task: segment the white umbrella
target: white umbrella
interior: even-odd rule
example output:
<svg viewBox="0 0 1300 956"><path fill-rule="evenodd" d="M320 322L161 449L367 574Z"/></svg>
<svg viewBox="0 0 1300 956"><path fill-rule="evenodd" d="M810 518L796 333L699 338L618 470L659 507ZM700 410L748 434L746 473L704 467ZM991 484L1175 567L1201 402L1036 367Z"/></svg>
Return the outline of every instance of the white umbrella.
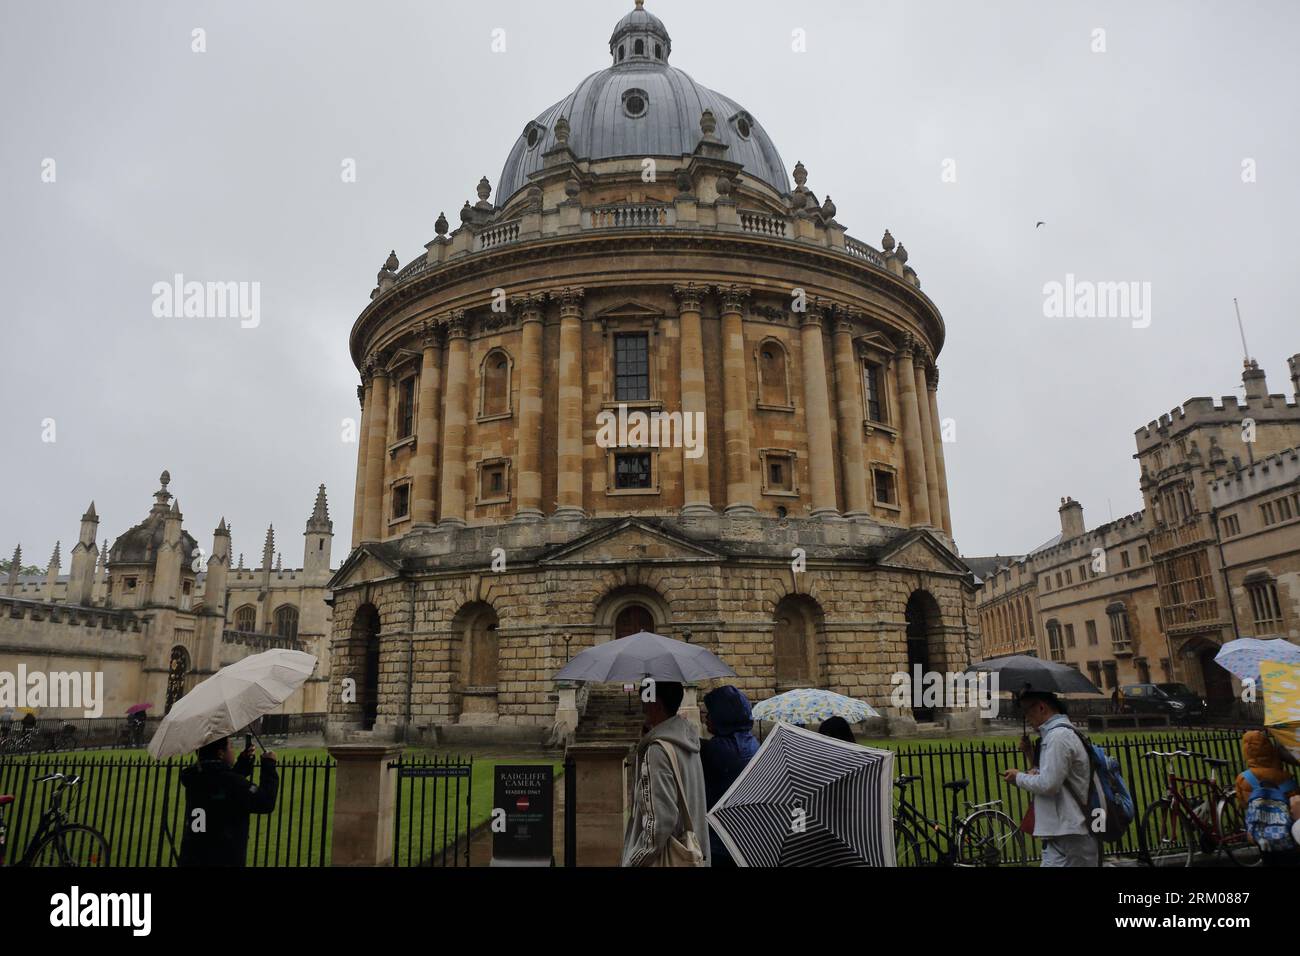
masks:
<svg viewBox="0 0 1300 956"><path fill-rule="evenodd" d="M194 751L206 744L237 732L282 704L310 678L317 662L316 656L299 651L275 649L246 657L222 669L195 687L178 701L163 719L148 746L148 753L159 759Z"/></svg>
<svg viewBox="0 0 1300 956"><path fill-rule="evenodd" d="M1215 662L1242 680L1252 679L1257 686L1261 679L1261 662L1272 661L1291 664L1300 664L1300 647L1280 638L1268 639L1238 638L1223 645L1216 654Z"/></svg>

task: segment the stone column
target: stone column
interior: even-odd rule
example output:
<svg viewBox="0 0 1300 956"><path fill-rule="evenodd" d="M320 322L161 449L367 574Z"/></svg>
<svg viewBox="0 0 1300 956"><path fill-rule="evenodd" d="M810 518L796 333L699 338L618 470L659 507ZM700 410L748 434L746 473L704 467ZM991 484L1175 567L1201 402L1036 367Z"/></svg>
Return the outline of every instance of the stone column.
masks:
<svg viewBox="0 0 1300 956"><path fill-rule="evenodd" d="M902 413L902 436L910 512L910 522L912 526L929 526L931 522L926 477L922 429L916 387L916 378L913 363L913 350L916 346L914 339L909 334L904 341L896 358L897 380Z"/></svg>
<svg viewBox="0 0 1300 956"><path fill-rule="evenodd" d="M918 349L914 355L915 386L921 427L924 457L926 468L926 486L931 526L939 527L941 523L941 507L937 477L937 467L935 453L935 426L932 420L927 394L926 368L928 364L928 355L922 350Z"/></svg>
<svg viewBox="0 0 1300 956"><path fill-rule="evenodd" d="M853 323L847 319L837 323L834 339L838 427L845 498L846 517L869 517L869 507L864 456L863 430L864 412L861 366L856 357L853 342Z"/></svg>
<svg viewBox="0 0 1300 956"><path fill-rule="evenodd" d="M692 418L699 426L695 432L701 452L698 457L692 458L683 453L684 504L681 513L683 517L715 515L710 499L707 441L705 431L707 407L701 324L701 301L705 289L690 283L673 287L674 294L679 301L681 402L683 419Z"/></svg>
<svg viewBox="0 0 1300 956"><path fill-rule="evenodd" d="M928 371L927 380L928 401L934 437L935 460L941 512L942 529L951 538L952 530L942 435L942 420L939 416L937 404L937 393L939 377L937 366L931 365Z"/></svg>
<svg viewBox="0 0 1300 956"><path fill-rule="evenodd" d="M744 302L750 296L750 288L734 286L720 287L724 404L726 498L725 514L730 515L752 515L757 513L753 503L749 433L749 399L747 385L747 363L744 344L743 323Z"/></svg>
<svg viewBox="0 0 1300 956"><path fill-rule="evenodd" d="M402 747L394 745L343 744L328 747L328 752L336 761L336 791L333 822L332 866L391 866L393 859L395 793L397 771L387 765L401 754Z"/></svg>
<svg viewBox="0 0 1300 956"><path fill-rule="evenodd" d="M576 776L577 801L575 811L577 865L615 867L621 863L626 808L622 765L630 752L627 743L593 742L570 745L565 758L572 759Z"/></svg>
<svg viewBox="0 0 1300 956"><path fill-rule="evenodd" d="M389 373L380 360L375 363L368 402L365 495L365 513L362 535L364 541L380 541L383 537L384 471L387 448Z"/></svg>
<svg viewBox="0 0 1300 956"><path fill-rule="evenodd" d="M582 304L583 290L566 288L555 294L560 300L561 319L558 392L557 493L556 517L563 519L584 518L583 495L582 413L583 407Z"/></svg>
<svg viewBox="0 0 1300 956"><path fill-rule="evenodd" d="M467 400L469 369L468 322L464 310L456 310L447 323L448 349L448 362L442 455L443 465L441 476L439 526L452 527L465 525L466 501L465 475L466 471Z"/></svg>
<svg viewBox="0 0 1300 956"><path fill-rule="evenodd" d="M518 367L520 371L520 397L518 441L517 501L515 520L526 521L540 520L543 516L542 504L541 449L543 421L542 383L543 371L543 298L540 294L521 297L519 307L522 326L522 339Z"/></svg>
<svg viewBox="0 0 1300 956"><path fill-rule="evenodd" d="M801 346L805 423L808 441L808 460L811 488L813 517L826 518L839 516L835 488L835 466L831 436L831 412L828 393L827 372L822 334L825 313L822 305L813 305L804 314L801 326Z"/></svg>
<svg viewBox="0 0 1300 956"><path fill-rule="evenodd" d="M371 371L369 367L364 367L361 372L362 382L357 391L361 412L360 420L357 431L357 462L354 503L353 526L351 544L352 548L357 547L363 539L365 503L365 484L367 470L369 409L371 405Z"/></svg>
<svg viewBox="0 0 1300 956"><path fill-rule="evenodd" d="M422 329L421 341L423 352L419 386L416 452L412 462L412 528L431 528L435 523L436 472L441 414L441 357L440 329L435 323L426 322Z"/></svg>

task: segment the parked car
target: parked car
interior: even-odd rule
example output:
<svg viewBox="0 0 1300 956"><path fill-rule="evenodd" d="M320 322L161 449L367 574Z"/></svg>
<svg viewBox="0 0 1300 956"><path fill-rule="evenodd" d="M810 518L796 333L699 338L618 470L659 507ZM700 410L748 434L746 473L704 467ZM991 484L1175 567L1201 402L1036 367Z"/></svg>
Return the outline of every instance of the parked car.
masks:
<svg viewBox="0 0 1300 956"><path fill-rule="evenodd" d="M1177 723L1187 723L1206 718L1207 702L1182 683L1146 683L1125 685L1120 688L1122 710L1131 713L1166 714Z"/></svg>

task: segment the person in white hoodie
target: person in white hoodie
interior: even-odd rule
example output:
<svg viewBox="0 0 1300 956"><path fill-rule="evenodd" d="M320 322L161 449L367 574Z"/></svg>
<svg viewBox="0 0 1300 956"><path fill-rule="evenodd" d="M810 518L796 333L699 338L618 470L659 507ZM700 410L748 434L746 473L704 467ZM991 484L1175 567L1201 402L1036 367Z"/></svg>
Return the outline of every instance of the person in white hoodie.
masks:
<svg viewBox="0 0 1300 956"><path fill-rule="evenodd" d="M691 831L702 856L701 865L710 865L706 791L700 752L700 739L696 728L677 713L685 693L681 683L659 681L654 684L651 699L642 703L648 729L636 747L633 806L626 826L622 865L628 867L668 865L666 853L670 837L684 846L692 845L686 834ZM674 759L681 779L674 772ZM665 748L672 748L672 757Z"/></svg>
<svg viewBox="0 0 1300 956"><path fill-rule="evenodd" d="M1040 733L1040 750L1036 768L1027 772L1016 769L1005 770L1004 780L1033 794L1034 834L1043 844L1042 867L1097 867L1100 860L1100 844L1088 826L1086 812L1092 780L1092 768L1085 746L1065 714L1062 702L1052 693L1028 691L1020 695L1020 706L1027 721ZM1027 751L1027 738L1021 748Z"/></svg>

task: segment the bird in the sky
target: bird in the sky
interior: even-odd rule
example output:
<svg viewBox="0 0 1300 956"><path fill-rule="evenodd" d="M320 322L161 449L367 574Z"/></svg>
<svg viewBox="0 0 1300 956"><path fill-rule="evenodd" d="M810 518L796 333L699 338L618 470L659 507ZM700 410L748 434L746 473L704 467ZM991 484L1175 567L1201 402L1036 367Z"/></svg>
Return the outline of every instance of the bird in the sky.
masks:
<svg viewBox="0 0 1300 956"><path fill-rule="evenodd" d="M1038 228L1045 224L1045 221L1038 221L1036 224L1036 228Z"/></svg>

